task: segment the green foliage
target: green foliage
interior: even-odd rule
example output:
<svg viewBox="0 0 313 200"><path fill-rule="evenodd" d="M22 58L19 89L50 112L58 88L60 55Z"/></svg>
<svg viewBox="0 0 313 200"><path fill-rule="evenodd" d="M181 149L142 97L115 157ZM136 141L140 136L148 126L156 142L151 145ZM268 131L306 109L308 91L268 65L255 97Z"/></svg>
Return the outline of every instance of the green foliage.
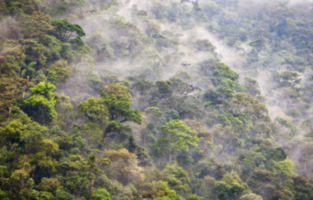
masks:
<svg viewBox="0 0 313 200"><path fill-rule="evenodd" d="M240 178L236 172L232 171L231 173L228 173L223 176L223 178L215 183L215 188L216 194L219 199L227 199L237 197L239 197L247 191L247 186Z"/></svg>
<svg viewBox="0 0 313 200"><path fill-rule="evenodd" d="M52 20L51 24L53 25L54 29L54 34L60 41L65 42L69 42L70 39L78 37L82 37L85 36L85 32L83 30L79 25L70 23L67 19L54 19L56 20Z"/></svg>
<svg viewBox="0 0 313 200"><path fill-rule="evenodd" d="M74 196L70 194L70 193L63 190L63 188L61 188L57 190L56 197L57 200L65 200L74 199Z"/></svg>
<svg viewBox="0 0 313 200"><path fill-rule="evenodd" d="M102 10L107 10L111 9L111 7L117 6L120 4L117 2L113 2L106 5L104 3L101 7Z"/></svg>
<svg viewBox="0 0 313 200"><path fill-rule="evenodd" d="M105 189L104 188L100 188L98 189L92 194L91 199L92 200L111 200L110 196L111 198L111 196L109 192Z"/></svg>
<svg viewBox="0 0 313 200"><path fill-rule="evenodd" d="M23 2L16 0L11 1L9 0L4 0L4 4L8 13L15 14L19 14L23 13L30 14L34 12L36 10L37 4L36 2L29 0L21 1Z"/></svg>
<svg viewBox="0 0 313 200"><path fill-rule="evenodd" d="M278 172L281 172L288 176L292 176L294 173L294 163L288 158L282 161L275 162L274 166L278 168Z"/></svg>
<svg viewBox="0 0 313 200"><path fill-rule="evenodd" d="M252 193L250 194L245 195L241 197L240 196L240 200L262 200L264 199L260 196Z"/></svg>
<svg viewBox="0 0 313 200"><path fill-rule="evenodd" d="M162 196L154 198L153 200L181 200L182 198L178 195L176 194L175 190L171 190L168 186L169 185L165 182L160 181L158 182L157 183L157 187L159 187L162 192Z"/></svg>
<svg viewBox="0 0 313 200"><path fill-rule="evenodd" d="M278 117L275 119L275 120L284 126L286 126L289 130L290 128L290 134L293 135L295 134L297 130L296 129L296 128L293 124L286 120L282 118Z"/></svg>
<svg viewBox="0 0 313 200"><path fill-rule="evenodd" d="M21 15L21 18L20 16L19 21L23 29L23 33L26 38L32 38L41 37L48 33L48 32L53 30L53 28L51 24L50 23L50 16L40 11L35 11L37 12L33 12L32 15Z"/></svg>
<svg viewBox="0 0 313 200"><path fill-rule="evenodd" d="M113 133L113 135L118 137L121 140L119 141L123 141L128 137L127 133L131 132L131 128L129 126L125 125L124 126L121 122L115 121L110 121L107 126L105 130L104 138L105 137L109 136L107 135Z"/></svg>
<svg viewBox="0 0 313 200"><path fill-rule="evenodd" d="M165 173L170 175L174 177L173 178L169 180L169 184L173 189L179 193L184 194L185 194L188 192L189 188L190 180L186 171L176 163L169 165L164 169L164 171Z"/></svg>
<svg viewBox="0 0 313 200"><path fill-rule="evenodd" d="M131 110L130 96L126 93L125 89L126 88L122 86L117 84L116 86L117 87L112 90L107 89L106 91L107 93L104 92L102 95L103 100L109 111L110 115L109 119L112 120L117 120L121 122L132 121L139 124L141 123L141 117L139 109Z"/></svg>
<svg viewBox="0 0 313 200"><path fill-rule="evenodd" d="M103 36L99 34L94 34L96 35L93 35L89 38L87 39L86 44L92 48L95 52L97 55L96 59L99 61L103 60L105 58L113 58L114 56L114 50Z"/></svg>
<svg viewBox="0 0 313 200"><path fill-rule="evenodd" d="M1 52L0 57L0 70L1 74L0 77L8 77L13 78L17 76L20 70L20 63L25 59L25 55L22 50L22 47L19 45L15 45L17 46L7 48Z"/></svg>
<svg viewBox="0 0 313 200"><path fill-rule="evenodd" d="M172 160L172 154L177 153L175 152L179 153L183 151L188 151L191 146L197 147L197 132L192 130L183 121L179 120L170 120L167 124L161 127L161 133L160 133L163 137L169 141L170 161Z"/></svg>
<svg viewBox="0 0 313 200"><path fill-rule="evenodd" d="M24 102L23 110L24 108L24 110L29 116L34 118L34 120L44 124L50 122L57 117L57 114L55 110L55 106L56 102L53 93L51 92L57 88L53 85L49 83L45 82L41 82L30 89L32 94Z"/></svg>
<svg viewBox="0 0 313 200"><path fill-rule="evenodd" d="M0 200L33 200L37 199L62 200L110 199L115 200L202 200L206 199L275 200L313 200L312 167L312 79L312 24L308 10L310 6L304 2L291 3L226 1L222 0L169 2L157 0L146 2L138 7L122 1L88 0L0 0ZM277 117L273 122L269 116ZM125 18L117 14L122 13Z"/></svg>
<svg viewBox="0 0 313 200"><path fill-rule="evenodd" d="M146 49L143 51L136 57L135 62L136 63L141 63L141 65L146 66L152 67L154 69L158 69L158 68L163 66L163 62L164 62L161 56L157 50L153 49Z"/></svg>
<svg viewBox="0 0 313 200"><path fill-rule="evenodd" d="M54 84L57 84L59 80L60 81L63 81L69 78L71 70L71 69L68 65L67 61L62 60L58 60L60 61L55 62L49 69L48 73L47 78L48 81Z"/></svg>
<svg viewBox="0 0 313 200"><path fill-rule="evenodd" d="M62 0L57 0L59 1L54 1L52 6L50 1L49 3L41 2L42 3L41 7L44 11L52 16L61 16L65 14L70 8L68 7L72 4L66 1ZM48 4L50 3L50 5Z"/></svg>
<svg viewBox="0 0 313 200"><path fill-rule="evenodd" d="M147 16L148 15L146 11L142 10L141 10L137 12L137 15L140 16Z"/></svg>
<svg viewBox="0 0 313 200"><path fill-rule="evenodd" d="M84 115L88 120L98 122L103 122L104 120L108 120L109 113L108 109L101 98L95 98L93 97L88 99L79 105L78 106L78 111Z"/></svg>
<svg viewBox="0 0 313 200"><path fill-rule="evenodd" d="M172 87L171 89L170 84L172 83L163 81L158 81L157 83L156 81L156 86L158 89L158 94L157 94L159 98L162 98L170 96L172 93Z"/></svg>
<svg viewBox="0 0 313 200"><path fill-rule="evenodd" d="M54 197L51 193L43 191L44 192L39 192L38 197L43 200L53 200L54 198Z"/></svg>
<svg viewBox="0 0 313 200"><path fill-rule="evenodd" d="M12 79L14 78L0 78L0 96L1 100L0 105L0 109L1 111L6 110L8 110L10 115L12 107L16 102L16 98L20 97L21 94L24 99L25 91L28 87L32 85L28 80L20 78Z"/></svg>
<svg viewBox="0 0 313 200"><path fill-rule="evenodd" d="M195 194L189 194L186 199L187 200L203 200L203 198L198 196Z"/></svg>
<svg viewBox="0 0 313 200"><path fill-rule="evenodd" d="M238 130L239 128L239 130L243 128L243 123L239 118L235 117L230 113L224 113L220 115L218 119L221 124L225 126L232 126L236 128Z"/></svg>
<svg viewBox="0 0 313 200"><path fill-rule="evenodd" d="M215 72L213 72L215 76L218 76L222 78L226 78L232 80L232 81L236 81L239 77L239 75L234 72L230 67L223 63L219 63L217 67L214 71Z"/></svg>

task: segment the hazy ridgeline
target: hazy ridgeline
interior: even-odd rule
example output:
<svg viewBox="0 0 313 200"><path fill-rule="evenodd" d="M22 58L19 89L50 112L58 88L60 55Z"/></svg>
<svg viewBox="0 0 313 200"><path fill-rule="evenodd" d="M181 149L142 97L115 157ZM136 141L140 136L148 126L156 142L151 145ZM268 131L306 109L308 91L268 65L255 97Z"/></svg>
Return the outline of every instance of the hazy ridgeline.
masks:
<svg viewBox="0 0 313 200"><path fill-rule="evenodd" d="M313 200L312 96L313 27L312 10L313 2L308 0L198 0L151 0L147 1L131 0L40 0L36 1L0 0L0 199L9 200L39 199L56 200L207 200L211 199L230 200Z"/></svg>

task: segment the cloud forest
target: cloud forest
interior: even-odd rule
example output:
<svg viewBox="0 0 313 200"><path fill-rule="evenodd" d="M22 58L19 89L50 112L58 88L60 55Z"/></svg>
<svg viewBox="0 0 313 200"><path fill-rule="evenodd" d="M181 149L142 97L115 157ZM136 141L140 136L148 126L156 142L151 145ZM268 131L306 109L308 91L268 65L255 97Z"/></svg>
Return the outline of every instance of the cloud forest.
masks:
<svg viewBox="0 0 313 200"><path fill-rule="evenodd" d="M0 200L313 200L313 99L313 6L313 2L307 0L114 0L0 0Z"/></svg>

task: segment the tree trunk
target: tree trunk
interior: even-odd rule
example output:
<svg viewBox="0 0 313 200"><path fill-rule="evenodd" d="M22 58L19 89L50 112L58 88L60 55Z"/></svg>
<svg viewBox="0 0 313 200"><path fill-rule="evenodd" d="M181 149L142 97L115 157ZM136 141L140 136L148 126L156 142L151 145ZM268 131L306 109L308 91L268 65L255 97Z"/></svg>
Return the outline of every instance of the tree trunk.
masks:
<svg viewBox="0 0 313 200"><path fill-rule="evenodd" d="M145 147L146 145L146 136L144 136L143 146Z"/></svg>
<svg viewBox="0 0 313 200"><path fill-rule="evenodd" d="M80 198L81 191L81 187L79 187L78 193L77 197Z"/></svg>
<svg viewBox="0 0 313 200"><path fill-rule="evenodd" d="M23 87L22 99L26 98L25 97L25 94L26 86Z"/></svg>
<svg viewBox="0 0 313 200"><path fill-rule="evenodd" d="M172 152L171 150L169 157L169 162L173 161L172 160Z"/></svg>
<svg viewBox="0 0 313 200"><path fill-rule="evenodd" d="M227 145L218 158L219 160L220 158L227 149L233 140L232 138L231 140Z"/></svg>
<svg viewBox="0 0 313 200"><path fill-rule="evenodd" d="M34 174L36 167L35 165L32 169L32 179L34 179Z"/></svg>
<svg viewBox="0 0 313 200"><path fill-rule="evenodd" d="M92 191L94 184L95 179L93 179L92 178L91 182L90 186L91 184L91 189L90 190Z"/></svg>
<svg viewBox="0 0 313 200"><path fill-rule="evenodd" d="M158 166L160 166L161 160L159 157L158 162Z"/></svg>
<svg viewBox="0 0 313 200"><path fill-rule="evenodd" d="M249 172L249 174L245 182L248 183L248 181L249 181L252 170Z"/></svg>

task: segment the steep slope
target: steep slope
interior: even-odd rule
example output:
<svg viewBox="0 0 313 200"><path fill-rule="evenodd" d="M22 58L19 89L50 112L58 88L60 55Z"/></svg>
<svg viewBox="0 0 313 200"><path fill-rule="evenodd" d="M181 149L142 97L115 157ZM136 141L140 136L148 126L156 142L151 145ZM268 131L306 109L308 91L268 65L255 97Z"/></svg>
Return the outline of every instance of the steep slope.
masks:
<svg viewBox="0 0 313 200"><path fill-rule="evenodd" d="M147 200L256 199L286 199L313 200L311 173L313 169L311 154L311 63L311 40L312 23L309 5L306 1L287 1L283 2L259 1L249 5L245 0L211 1L199 1L177 0L163 1L153 0L144 2L132 0L124 1L95 0L16 1L0 0L0 42L0 199L43 199L70 200L74 199L109 200Z"/></svg>

